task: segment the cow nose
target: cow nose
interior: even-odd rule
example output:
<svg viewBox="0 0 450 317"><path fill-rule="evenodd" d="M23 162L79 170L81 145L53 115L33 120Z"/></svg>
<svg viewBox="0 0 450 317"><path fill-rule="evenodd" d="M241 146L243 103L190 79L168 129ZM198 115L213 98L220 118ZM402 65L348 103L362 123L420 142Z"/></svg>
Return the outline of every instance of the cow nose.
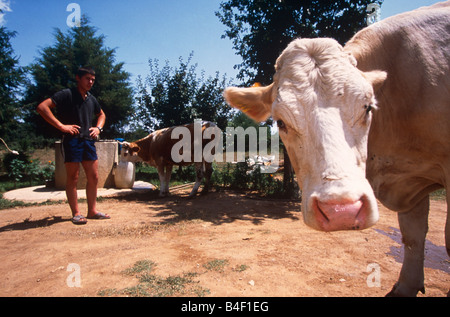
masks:
<svg viewBox="0 0 450 317"><path fill-rule="evenodd" d="M316 199L314 206L314 216L321 230L329 232L329 231L348 230L361 230L367 228L368 210L367 202L366 204L363 199L355 201L333 201L323 202Z"/></svg>

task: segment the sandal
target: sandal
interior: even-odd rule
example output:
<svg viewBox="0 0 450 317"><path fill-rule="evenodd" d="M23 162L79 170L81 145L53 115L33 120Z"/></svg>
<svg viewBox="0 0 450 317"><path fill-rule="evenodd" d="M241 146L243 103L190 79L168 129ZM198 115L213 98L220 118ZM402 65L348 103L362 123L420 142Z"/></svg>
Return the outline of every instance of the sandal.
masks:
<svg viewBox="0 0 450 317"><path fill-rule="evenodd" d="M87 223L87 219L83 216L81 215L77 215L72 218L72 223L78 225L82 225Z"/></svg>
<svg viewBox="0 0 450 317"><path fill-rule="evenodd" d="M97 213L93 216L89 216L86 218L90 219L94 219L101 220L108 219L112 218L108 215L104 214L100 212Z"/></svg>

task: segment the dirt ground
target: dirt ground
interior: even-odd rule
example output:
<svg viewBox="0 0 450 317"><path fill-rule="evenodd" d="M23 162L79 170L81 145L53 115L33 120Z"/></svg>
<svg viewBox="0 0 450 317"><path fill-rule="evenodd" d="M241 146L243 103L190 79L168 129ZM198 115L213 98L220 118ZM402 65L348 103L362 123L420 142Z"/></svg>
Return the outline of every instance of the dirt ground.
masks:
<svg viewBox="0 0 450 317"><path fill-rule="evenodd" d="M99 201L99 210L110 214L112 219L107 221L91 220L84 226L75 226L70 221L70 213L66 204L9 209L0 211L0 296L50 297L99 296L99 292L112 289L122 290L139 284L135 276L123 273L138 261L149 260L156 264L152 273L160 277L179 276L187 272L193 274L197 289L203 289L203 296L226 297L326 297L373 297L384 296L391 289L399 274L403 255L396 214L382 207L380 221L375 227L363 231L326 233L314 231L303 223L299 202L257 199L232 191L219 191L191 200L186 199L189 188L172 193L170 197L158 198L153 192L114 199L107 199ZM426 297L445 297L450 287L450 263L445 249L444 232L446 205L444 201L432 201L426 248L425 278ZM207 269L209 263L223 263L221 270ZM192 293L177 293L182 296L197 296Z"/></svg>

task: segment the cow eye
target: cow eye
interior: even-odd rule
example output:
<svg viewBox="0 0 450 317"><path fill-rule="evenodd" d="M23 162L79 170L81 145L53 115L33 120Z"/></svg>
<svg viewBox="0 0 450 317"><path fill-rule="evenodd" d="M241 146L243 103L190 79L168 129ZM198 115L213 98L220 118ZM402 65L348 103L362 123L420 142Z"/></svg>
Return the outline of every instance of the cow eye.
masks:
<svg viewBox="0 0 450 317"><path fill-rule="evenodd" d="M282 130L286 130L286 126L283 120L278 120L277 123L278 128Z"/></svg>
<svg viewBox="0 0 450 317"><path fill-rule="evenodd" d="M369 104L367 105L365 105L364 108L367 114L369 114L373 109L373 105Z"/></svg>

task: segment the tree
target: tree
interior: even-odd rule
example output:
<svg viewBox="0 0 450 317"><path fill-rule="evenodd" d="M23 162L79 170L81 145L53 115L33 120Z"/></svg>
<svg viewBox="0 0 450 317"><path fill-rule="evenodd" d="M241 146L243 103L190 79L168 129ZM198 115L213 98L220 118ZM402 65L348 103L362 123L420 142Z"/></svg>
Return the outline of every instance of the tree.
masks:
<svg viewBox="0 0 450 317"><path fill-rule="evenodd" d="M23 85L25 79L24 74L24 69L18 65L18 58L14 56L14 51L9 40L14 37L16 33L9 31L4 27L0 27L0 136L7 142L13 140L11 131L18 131L19 120L21 112L20 105L17 100L21 85Z"/></svg>
<svg viewBox="0 0 450 317"><path fill-rule="evenodd" d="M219 128L223 131L226 129L231 115L231 110L223 98L223 92L227 86L228 86L232 83L227 80L226 76L220 77L219 72L216 72L215 77L209 77L205 79L203 74L195 93L192 103L193 113L194 118L215 122Z"/></svg>
<svg viewBox="0 0 450 317"><path fill-rule="evenodd" d="M231 39L235 50L242 57L243 62L236 67L240 70L238 77L242 80L253 81L269 84L272 80L275 62L282 51L294 38L301 37L306 38L331 37L343 44L366 25L366 8L371 2L381 4L383 0L254 0L229 0L220 4L220 11L215 13L227 28L226 32L222 37Z"/></svg>
<svg viewBox="0 0 450 317"><path fill-rule="evenodd" d="M196 74L197 65L191 65L193 54L192 52L186 62L180 56L179 65L175 68L170 66L168 61L162 69L160 69L158 60L149 60L150 73L145 79L138 78L135 110L133 122L135 129L141 128L148 131L152 131L167 127L191 123L196 119L208 120L217 123L221 129L225 129L231 110L224 101L222 95L223 91L228 84L225 76L221 78L218 72L215 77L205 77L203 72L200 78Z"/></svg>
<svg viewBox="0 0 450 317"><path fill-rule="evenodd" d="M179 59L180 64L178 68L172 68L167 61L165 66L160 71L158 60L149 60L150 73L144 81L140 76L137 82L138 92L136 96L136 100L137 104L134 119L134 124L150 131L172 126L184 124L191 121L190 103L194 95L197 84L196 74L195 73L196 65L189 66L193 54L191 54L187 62L184 62L182 58Z"/></svg>
<svg viewBox="0 0 450 317"><path fill-rule="evenodd" d="M27 119L33 126L36 134L41 134L47 137L54 137L59 135L55 129L46 123L36 114L35 109L38 104L58 91L62 89L76 86L75 76L77 69L81 66L93 66L96 72L96 82L91 92L98 100L107 116L107 120L103 137L111 137L121 131L132 112L132 89L129 83L129 74L123 70L123 63L115 63L115 49L105 48L104 41L105 37L101 35L97 36L95 27L90 26L88 18L83 16L80 27L70 28L66 34L57 28L55 32L55 45L43 48L40 52L40 56L29 68L33 82L27 85L24 102L28 111Z"/></svg>

